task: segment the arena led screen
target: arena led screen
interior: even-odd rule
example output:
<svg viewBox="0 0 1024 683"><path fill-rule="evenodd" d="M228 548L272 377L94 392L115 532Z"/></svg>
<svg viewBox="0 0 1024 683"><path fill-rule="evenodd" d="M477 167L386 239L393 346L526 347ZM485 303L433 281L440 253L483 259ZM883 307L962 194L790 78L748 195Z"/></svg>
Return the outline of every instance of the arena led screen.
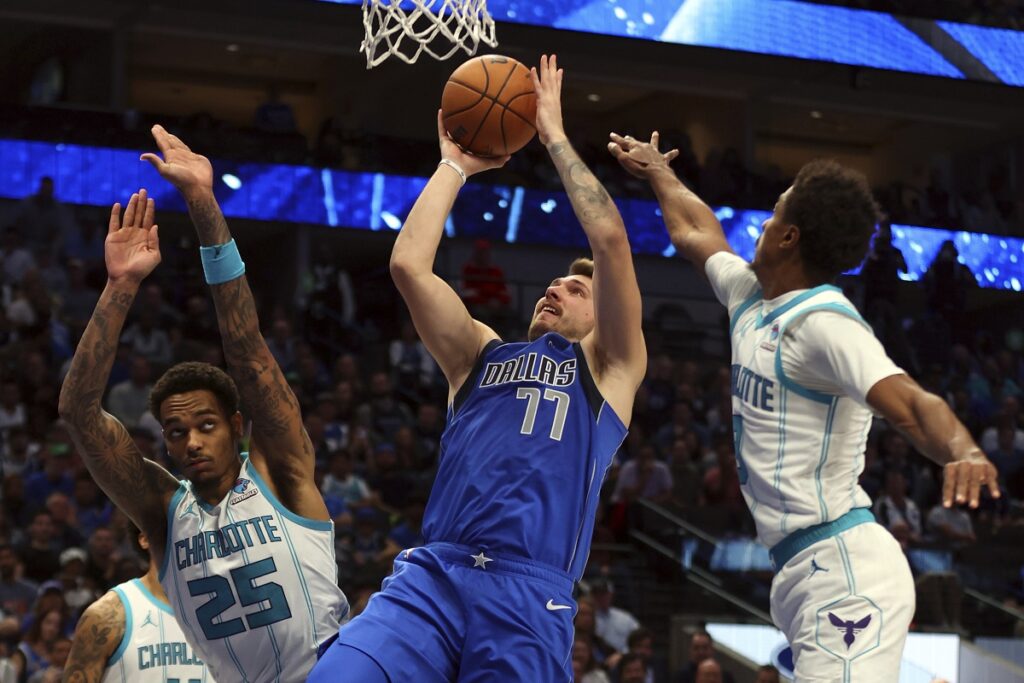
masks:
<svg viewBox="0 0 1024 683"><path fill-rule="evenodd" d="M527 0L487 0L490 13L498 21L545 26L560 29L786 57L815 60L951 78L989 81L1024 87L1024 32L1012 31L789 0ZM361 5L363 0L320 0L337 4ZM962 60L965 49L974 59Z"/></svg>
<svg viewBox="0 0 1024 683"><path fill-rule="evenodd" d="M265 163L251 163L217 160L214 164L219 180L215 191L227 217L375 230L398 230L426 182L426 178ZM0 139L0 197L20 199L34 192L42 175L54 178L58 198L66 203L105 206L127 197L140 187L148 188L161 210L186 210L179 194L147 164L139 161L139 151L48 142ZM462 191L447 224L448 236L483 237L498 241L586 248L586 237L579 227L567 196L562 192L516 186L469 183ZM916 281L924 275L944 241L951 240L957 245L961 261L972 270L980 286L1021 291L1024 281L1024 238L915 226L893 225L894 244L903 252L909 268L902 278ZM634 252L670 256L674 254L656 201L620 197L616 200L626 222ZM770 216L770 211L717 207L716 212L734 249L744 258L751 259L762 223Z"/></svg>

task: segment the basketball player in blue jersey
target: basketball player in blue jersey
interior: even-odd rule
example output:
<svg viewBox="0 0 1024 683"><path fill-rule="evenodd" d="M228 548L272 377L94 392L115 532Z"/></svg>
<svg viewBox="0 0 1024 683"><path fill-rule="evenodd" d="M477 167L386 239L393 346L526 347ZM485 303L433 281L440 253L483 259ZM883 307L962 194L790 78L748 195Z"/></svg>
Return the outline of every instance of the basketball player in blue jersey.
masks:
<svg viewBox="0 0 1024 683"><path fill-rule="evenodd" d="M63 683L145 683L149 681L177 681L181 683L214 683L204 663L188 643L181 628L175 620L158 578L158 564L149 552L149 543L144 534L138 533L137 537L140 553L149 559L149 568L143 576L116 586L85 609L76 626L72 648L63 672Z"/></svg>
<svg viewBox="0 0 1024 683"><path fill-rule="evenodd" d="M574 611L573 587L586 564L600 487L606 470L625 435L635 392L645 373L646 353L641 328L641 302L625 228L613 201L572 148L563 129L560 100L562 75L554 58L543 57L533 76L538 97L537 130L558 170L593 252L593 261L577 260L568 274L555 278L537 303L526 343L503 343L492 329L471 318L459 295L431 271L446 219L466 176L503 165L507 159L485 159L462 153L438 124L442 161L416 202L394 246L390 268L419 333L449 381L449 409L439 469L422 524L426 545L400 552L391 575L360 616L344 627L312 672L310 681L357 681L361 683L523 682L540 683L571 681Z"/></svg>
<svg viewBox="0 0 1024 683"><path fill-rule="evenodd" d="M713 211L679 181L667 164L677 152L660 153L656 133L649 144L613 134L609 149L627 171L649 181L657 196L673 245L705 274L730 317L734 439L740 483L763 543L768 546L776 573L771 590L772 616L793 647L796 681L895 682L915 602L914 585L905 555L889 532L873 520L869 498L858 484L873 413L880 414L927 456L944 467L943 503L977 506L983 485L999 496L995 469L942 399L927 392L894 364L847 298L831 283L863 260L877 221L877 208L864 177L833 162L817 161L805 165L763 225L752 264L734 254Z"/></svg>
<svg viewBox="0 0 1024 683"><path fill-rule="evenodd" d="M94 479L147 536L160 563L158 577L186 638L218 681L303 681L314 663L318 646L335 632L348 604L337 585L332 523L313 479L314 453L302 423L297 401L262 337L243 265L212 191L212 165L158 125L152 130L163 157L144 155L183 194L200 239L204 272L212 290L228 368L238 383L220 369L204 363L183 363L170 368L151 390L150 409L162 424L167 453L186 478L180 482L157 464L144 458L121 423L102 409L101 403L124 322L142 281L161 261L152 201L142 192L131 197L122 222L115 204L104 249L109 279L77 350L61 392L60 409ZM239 411L240 393L252 423L251 451L238 455L244 420Z"/></svg>

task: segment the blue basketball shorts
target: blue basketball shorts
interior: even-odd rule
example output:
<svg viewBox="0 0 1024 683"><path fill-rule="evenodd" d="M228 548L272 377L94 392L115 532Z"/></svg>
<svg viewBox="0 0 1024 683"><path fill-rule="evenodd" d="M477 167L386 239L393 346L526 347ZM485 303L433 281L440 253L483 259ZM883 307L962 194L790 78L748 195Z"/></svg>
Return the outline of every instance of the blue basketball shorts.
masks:
<svg viewBox="0 0 1024 683"><path fill-rule="evenodd" d="M359 649L378 663L392 681L414 681L425 683L479 683L495 681L533 683L566 683L572 680L571 658L576 607L572 580L565 572L521 558L452 544L436 543L404 551L395 560L393 573L384 581L381 591L372 596L365 611L340 629L338 643ZM338 672L337 680L344 681L344 672Z"/></svg>

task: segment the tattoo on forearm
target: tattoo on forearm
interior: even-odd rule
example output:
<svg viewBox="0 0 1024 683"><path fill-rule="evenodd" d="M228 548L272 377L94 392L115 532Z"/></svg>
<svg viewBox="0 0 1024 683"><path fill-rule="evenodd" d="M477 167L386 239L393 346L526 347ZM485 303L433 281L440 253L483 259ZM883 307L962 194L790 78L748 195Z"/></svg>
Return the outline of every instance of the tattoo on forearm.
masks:
<svg viewBox="0 0 1024 683"><path fill-rule="evenodd" d="M197 199L191 199L187 202L190 216L199 236L201 245L208 246L223 244L231 240L231 235L227 224L222 212L213 196Z"/></svg>
<svg viewBox="0 0 1024 683"><path fill-rule="evenodd" d="M138 509L140 482L148 481L149 474L140 453L122 424L102 410L102 398L116 354L120 333L135 296L134 292L107 286L80 341L61 392L60 402L61 412L69 425L71 433L97 483L121 506L131 510Z"/></svg>
<svg viewBox="0 0 1024 683"><path fill-rule="evenodd" d="M618 212L612 199L601 183L574 151L568 142L559 142L551 146L550 153L572 204L585 228L589 224L598 223L618 216Z"/></svg>

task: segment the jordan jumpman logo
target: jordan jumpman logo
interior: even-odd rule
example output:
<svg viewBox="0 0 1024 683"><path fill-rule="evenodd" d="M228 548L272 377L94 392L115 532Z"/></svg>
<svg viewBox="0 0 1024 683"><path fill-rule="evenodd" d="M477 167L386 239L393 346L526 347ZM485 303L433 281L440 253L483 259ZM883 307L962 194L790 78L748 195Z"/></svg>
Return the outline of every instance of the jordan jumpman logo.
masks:
<svg viewBox="0 0 1024 683"><path fill-rule="evenodd" d="M808 578L818 572L828 572L830 569L823 567L816 562L816 556L813 556L811 562L811 569Z"/></svg>

